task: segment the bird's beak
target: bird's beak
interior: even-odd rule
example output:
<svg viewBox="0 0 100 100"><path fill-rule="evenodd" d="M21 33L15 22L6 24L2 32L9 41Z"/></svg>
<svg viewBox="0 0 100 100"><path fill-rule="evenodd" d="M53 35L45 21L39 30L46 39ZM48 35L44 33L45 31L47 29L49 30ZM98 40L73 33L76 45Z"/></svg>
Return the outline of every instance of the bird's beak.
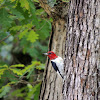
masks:
<svg viewBox="0 0 100 100"><path fill-rule="evenodd" d="M44 55L48 55L48 53L43 53Z"/></svg>

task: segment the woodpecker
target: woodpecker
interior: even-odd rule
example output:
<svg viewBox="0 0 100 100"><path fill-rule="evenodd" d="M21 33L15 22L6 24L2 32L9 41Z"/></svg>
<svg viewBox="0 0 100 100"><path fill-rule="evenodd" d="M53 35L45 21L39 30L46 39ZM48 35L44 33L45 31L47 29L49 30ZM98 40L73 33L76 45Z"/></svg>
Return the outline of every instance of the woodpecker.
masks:
<svg viewBox="0 0 100 100"><path fill-rule="evenodd" d="M64 66L64 62L62 58L56 55L53 51L48 51L50 52L44 53L43 54L48 56L51 61L52 66L57 73L59 75L63 78L64 78L63 74Z"/></svg>

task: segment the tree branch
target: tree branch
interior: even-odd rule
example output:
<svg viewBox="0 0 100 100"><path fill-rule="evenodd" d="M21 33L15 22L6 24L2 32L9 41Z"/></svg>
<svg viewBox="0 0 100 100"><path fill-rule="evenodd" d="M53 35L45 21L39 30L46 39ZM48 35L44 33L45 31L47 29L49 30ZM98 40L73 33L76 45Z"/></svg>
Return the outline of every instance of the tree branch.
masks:
<svg viewBox="0 0 100 100"><path fill-rule="evenodd" d="M0 39L0 43L5 40L10 36L12 35L10 34L4 38L1 40Z"/></svg>
<svg viewBox="0 0 100 100"><path fill-rule="evenodd" d="M39 0L39 2L42 8L44 8L44 9L48 14L49 15L55 20L60 19L58 18L65 19L65 17L67 14L66 8L67 10L68 8L69 3L68 2L64 2L60 0L59 4L57 1L56 3L58 4L53 6L55 7L50 7L47 1L48 0Z"/></svg>
<svg viewBox="0 0 100 100"><path fill-rule="evenodd" d="M54 9L49 6L47 2L47 0L39 0L39 2L42 8L44 8L44 10L49 14L47 15L51 15L51 11L54 11Z"/></svg>

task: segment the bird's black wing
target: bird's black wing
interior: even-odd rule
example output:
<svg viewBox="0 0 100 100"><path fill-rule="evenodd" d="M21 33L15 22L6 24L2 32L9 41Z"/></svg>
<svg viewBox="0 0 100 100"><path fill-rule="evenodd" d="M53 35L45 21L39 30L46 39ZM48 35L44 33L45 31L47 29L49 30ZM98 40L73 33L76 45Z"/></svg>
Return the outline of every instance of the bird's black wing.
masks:
<svg viewBox="0 0 100 100"><path fill-rule="evenodd" d="M63 78L63 77L60 72L55 62L51 61L53 67L56 72L58 71L61 77Z"/></svg>
<svg viewBox="0 0 100 100"><path fill-rule="evenodd" d="M51 61L52 65L56 72L58 71L58 67L57 67L55 62Z"/></svg>

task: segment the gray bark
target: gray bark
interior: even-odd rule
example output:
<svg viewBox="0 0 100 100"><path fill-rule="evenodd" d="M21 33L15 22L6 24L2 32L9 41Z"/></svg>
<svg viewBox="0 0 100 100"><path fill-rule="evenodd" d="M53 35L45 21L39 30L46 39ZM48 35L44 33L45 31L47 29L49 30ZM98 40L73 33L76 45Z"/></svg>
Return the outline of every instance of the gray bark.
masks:
<svg viewBox="0 0 100 100"><path fill-rule="evenodd" d="M64 58L65 46L66 33L65 18L67 17L65 17L67 13L67 7L68 9L67 3L65 3L61 2L59 5L55 6L52 8L47 4L47 0L39 0L39 1L41 5L48 14L49 15L53 18L52 29L51 37L50 38L49 47L48 51L54 51L57 55L62 57L63 58ZM63 96L62 92L63 82L61 78L61 77L58 76L57 73L56 73L51 65L50 59L49 61L47 57L47 59L46 68L44 74L44 78L42 83L40 96L40 100L63 100Z"/></svg>
<svg viewBox="0 0 100 100"><path fill-rule="evenodd" d="M65 68L66 78L64 84L64 90L63 92L64 96L64 100L100 100L100 71L100 63L99 65L100 51L99 45L100 43L100 1L98 0L71 0L69 8L68 17L67 30L69 31L67 31L65 56L66 60L65 61Z"/></svg>
<svg viewBox="0 0 100 100"><path fill-rule="evenodd" d="M45 10L53 19L52 32L50 40L49 49L48 51L53 51L58 55L66 59L64 60L65 66L64 70L65 74L65 78L64 83L63 83L62 79L58 76L52 67L50 62L47 57L47 61L46 68L44 74L44 78L42 83L40 96L40 100L99 100L100 98L99 83L100 85L100 77L99 73L100 73L99 69L100 69L99 63L100 53L99 47L100 41L99 37L100 35L100 4L99 0L71 0L70 2L69 9L68 9L66 4L63 2L57 6L53 8L50 8L47 3L47 0L39 0L41 5Z"/></svg>
<svg viewBox="0 0 100 100"><path fill-rule="evenodd" d="M44 78L42 84L41 92L40 96L40 100L63 100L62 88L63 84L62 78L59 76L57 74L54 70L51 64L50 59L49 61L47 57L47 62L46 66L47 64L44 74ZM65 23L63 20L57 20L57 22L56 20L54 24L53 22L53 28L50 40L49 49L50 52L51 50L55 52L55 53L63 58L64 57L65 39L66 34Z"/></svg>

